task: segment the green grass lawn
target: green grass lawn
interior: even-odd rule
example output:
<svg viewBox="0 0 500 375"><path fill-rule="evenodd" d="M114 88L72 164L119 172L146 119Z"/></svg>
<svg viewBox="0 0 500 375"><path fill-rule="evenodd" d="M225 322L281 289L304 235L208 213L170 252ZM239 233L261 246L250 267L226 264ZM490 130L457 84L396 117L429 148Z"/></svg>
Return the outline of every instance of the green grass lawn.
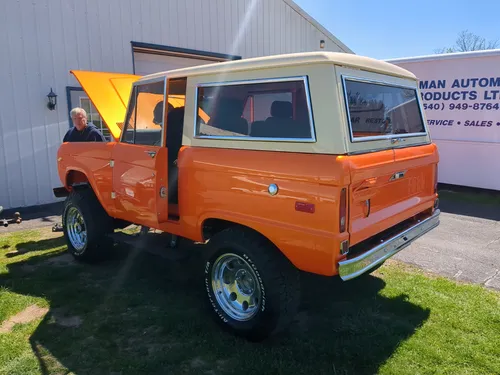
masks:
<svg viewBox="0 0 500 375"><path fill-rule="evenodd" d="M485 190L468 188L458 187L449 187L445 186L440 188L438 192L440 199L458 203L465 202L476 204L496 205L500 205L500 192Z"/></svg>
<svg viewBox="0 0 500 375"><path fill-rule="evenodd" d="M479 286L456 283L395 262L384 265L372 276L347 282L304 274L304 297L301 310L289 333L260 344L248 343L224 333L210 318L204 305L205 295L201 277L201 265L197 257L181 263L168 262L152 255L122 248L123 255L100 265L77 265L66 253L61 234L44 230L6 234L0 236L0 331L12 317L33 305L50 310L43 317L17 324L0 334L0 374L288 374L413 374L500 374L500 293Z"/></svg>

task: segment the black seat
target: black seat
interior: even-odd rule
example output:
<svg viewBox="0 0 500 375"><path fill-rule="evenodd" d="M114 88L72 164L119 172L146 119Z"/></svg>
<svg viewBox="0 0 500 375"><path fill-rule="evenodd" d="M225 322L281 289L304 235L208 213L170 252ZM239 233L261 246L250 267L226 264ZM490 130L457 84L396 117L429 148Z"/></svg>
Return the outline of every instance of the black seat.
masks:
<svg viewBox="0 0 500 375"><path fill-rule="evenodd" d="M270 137L270 136L266 130L267 129L268 129L266 122L261 120L257 120L259 121L254 121L251 126L251 136L254 137Z"/></svg>
<svg viewBox="0 0 500 375"><path fill-rule="evenodd" d="M171 203L178 203L178 173L177 160L179 151L182 146L183 129L185 109L183 106L170 110L167 117L167 137L168 159L168 179L169 201Z"/></svg>
<svg viewBox="0 0 500 375"><path fill-rule="evenodd" d="M244 135L248 135L248 123L245 119L241 117L243 112L243 103L241 100L230 98L221 98L217 104L215 115L210 119L208 125L224 130Z"/></svg>
<svg viewBox="0 0 500 375"><path fill-rule="evenodd" d="M292 103L287 101L274 101L271 106L271 116L266 120L275 119L281 119L279 120L287 119L291 119L293 115L293 110Z"/></svg>
<svg viewBox="0 0 500 375"><path fill-rule="evenodd" d="M264 121L255 121L252 125L252 136L257 137L282 138L289 137L295 126L295 121L292 119L293 111L292 103L287 101L274 101L271 106L270 112L271 116Z"/></svg>
<svg viewBox="0 0 500 375"><path fill-rule="evenodd" d="M184 107L173 108L168 114L167 117L167 145L169 157L169 163L174 162L177 158L178 153L182 145L182 140L184 119L185 109Z"/></svg>

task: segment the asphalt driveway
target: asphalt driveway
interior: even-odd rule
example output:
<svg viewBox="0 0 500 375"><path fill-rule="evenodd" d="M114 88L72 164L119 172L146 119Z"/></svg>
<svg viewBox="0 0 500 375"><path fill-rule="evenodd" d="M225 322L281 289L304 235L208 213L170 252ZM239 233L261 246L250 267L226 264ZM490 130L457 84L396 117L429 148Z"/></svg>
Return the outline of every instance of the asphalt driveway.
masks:
<svg viewBox="0 0 500 375"><path fill-rule="evenodd" d="M439 226L419 239L398 254L393 258L416 265L425 270L459 280L481 284L491 288L500 289L500 206L491 204L475 204L468 202L448 201L441 201L441 221Z"/></svg>
<svg viewBox="0 0 500 375"><path fill-rule="evenodd" d="M53 203L54 204L41 205L41 206L7 210L0 214L0 218L10 218L15 211L19 211L22 221L20 224L11 224L7 227L0 226L0 236L5 233L13 232L21 230L30 230L49 226L52 227L55 223L60 223L63 206L63 202Z"/></svg>

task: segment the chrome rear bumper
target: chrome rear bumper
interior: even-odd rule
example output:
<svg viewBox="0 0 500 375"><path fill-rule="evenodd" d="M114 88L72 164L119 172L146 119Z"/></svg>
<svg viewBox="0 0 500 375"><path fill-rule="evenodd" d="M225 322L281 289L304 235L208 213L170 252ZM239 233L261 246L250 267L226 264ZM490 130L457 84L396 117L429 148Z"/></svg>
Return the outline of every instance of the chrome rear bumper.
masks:
<svg viewBox="0 0 500 375"><path fill-rule="evenodd" d="M436 209L431 217L427 218L369 250L356 257L339 262L339 274L342 280L346 281L355 278L394 255L409 245L415 240L439 225L439 220L440 210Z"/></svg>

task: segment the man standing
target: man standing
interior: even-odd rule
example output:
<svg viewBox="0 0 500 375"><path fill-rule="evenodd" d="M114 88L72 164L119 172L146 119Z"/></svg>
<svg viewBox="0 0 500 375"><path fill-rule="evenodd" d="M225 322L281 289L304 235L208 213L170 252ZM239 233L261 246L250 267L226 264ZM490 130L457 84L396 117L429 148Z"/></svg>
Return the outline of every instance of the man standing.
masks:
<svg viewBox="0 0 500 375"><path fill-rule="evenodd" d="M87 123L87 115L86 111L82 108L76 107L71 110L70 114L74 127L70 128L65 135L62 142L105 142L107 141L95 125ZM63 231L63 227L61 223L57 223L52 227L52 231L56 232Z"/></svg>
<svg viewBox="0 0 500 375"><path fill-rule="evenodd" d="M86 111L82 108L76 107L71 110L70 115L74 125L75 126L68 130L63 139L63 142L87 142L91 141L98 142L106 142L106 140L97 127L91 123L89 125L87 122L87 115Z"/></svg>

